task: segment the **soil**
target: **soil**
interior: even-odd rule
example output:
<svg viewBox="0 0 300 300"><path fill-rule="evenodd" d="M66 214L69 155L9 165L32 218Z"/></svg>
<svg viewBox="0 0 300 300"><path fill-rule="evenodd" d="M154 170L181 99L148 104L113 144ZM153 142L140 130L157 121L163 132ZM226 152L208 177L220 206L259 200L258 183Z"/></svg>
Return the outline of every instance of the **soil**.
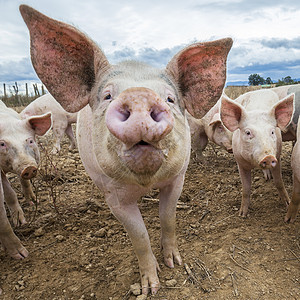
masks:
<svg viewBox="0 0 300 300"><path fill-rule="evenodd" d="M161 288L156 296L147 296L150 299L300 299L300 221L299 216L294 224L287 224L283 222L287 206L279 199L277 191L272 181L266 182L261 171L257 169L253 174L252 201L249 216L244 219L238 216L238 212L241 200L241 184L236 164L233 155L210 143L204 152L205 159L202 163L191 161L186 177L184 189L178 203L177 216L177 234L183 265L170 269L164 265L159 246L160 230L157 195L156 190L144 198L139 203L161 271L159 275L161 283ZM136 298L130 290L130 285L140 282L137 259L127 233L111 213L106 204L101 193L95 186L84 170L77 150L69 152L67 139L63 143L61 153L57 155L50 155L51 144L50 137L42 139L41 164L39 175L33 182L39 202L37 206L25 203L21 194L18 179L11 174L10 179L18 195L28 221L27 226L13 229L30 253L29 257L21 261L13 260L1 249L0 254L1 268L0 283L2 290L1 299L83 299L132 300ZM291 143L284 143L282 161L283 177L289 195L292 191L292 174L290 165Z"/></svg>

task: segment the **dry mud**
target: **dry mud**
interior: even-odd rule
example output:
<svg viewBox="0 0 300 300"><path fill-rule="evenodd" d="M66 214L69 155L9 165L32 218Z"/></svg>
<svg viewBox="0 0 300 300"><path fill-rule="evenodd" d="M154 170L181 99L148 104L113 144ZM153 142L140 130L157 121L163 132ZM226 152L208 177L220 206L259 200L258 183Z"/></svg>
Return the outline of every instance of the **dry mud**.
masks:
<svg viewBox="0 0 300 300"><path fill-rule="evenodd" d="M209 144L204 153L205 163L191 162L187 173L183 192L179 200L177 212L177 234L179 247L184 265L169 269L164 265L159 246L160 230L157 195L155 191L143 198L139 203L150 237L154 253L161 268L159 275L162 287L156 296L147 296L151 299L300 299L300 240L299 236L300 222L299 216L294 224L287 224L283 221L286 210L284 203L278 198L278 194L273 182L265 182L261 171L255 171L253 175L253 187L251 209L248 217L244 220L237 215L241 199L241 185L236 164L232 155L217 147ZM22 261L13 260L0 249L0 261L1 265L0 286L3 291L0 299L105 299L115 300L136 298L130 291L130 285L139 282L138 263L128 236L123 228L110 212L100 192L94 185L84 170L77 151L70 152L65 139L60 155L52 156L48 154L52 142L47 146L49 137L43 140L42 162L39 175L33 182L39 201L36 208L25 203L20 192L19 182L13 175L9 178L17 191L29 224L23 228L15 228L15 232L29 251L31 255ZM292 187L292 174L290 166L291 143L285 143L283 151L283 178L290 196ZM187 274L186 265L192 273Z"/></svg>

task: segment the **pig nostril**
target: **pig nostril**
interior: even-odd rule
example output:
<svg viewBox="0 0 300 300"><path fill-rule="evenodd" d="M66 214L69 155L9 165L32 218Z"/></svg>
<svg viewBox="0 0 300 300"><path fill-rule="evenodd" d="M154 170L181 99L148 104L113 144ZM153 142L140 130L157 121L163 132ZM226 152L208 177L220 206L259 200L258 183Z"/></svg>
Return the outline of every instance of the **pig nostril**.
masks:
<svg viewBox="0 0 300 300"><path fill-rule="evenodd" d="M156 122L160 122L161 121L163 117L163 113L162 111L158 111L158 113L155 109L151 111L150 115L152 119Z"/></svg>
<svg viewBox="0 0 300 300"><path fill-rule="evenodd" d="M128 108L126 107L124 107L118 111L119 117L119 119L123 122L125 122L130 116L130 112Z"/></svg>

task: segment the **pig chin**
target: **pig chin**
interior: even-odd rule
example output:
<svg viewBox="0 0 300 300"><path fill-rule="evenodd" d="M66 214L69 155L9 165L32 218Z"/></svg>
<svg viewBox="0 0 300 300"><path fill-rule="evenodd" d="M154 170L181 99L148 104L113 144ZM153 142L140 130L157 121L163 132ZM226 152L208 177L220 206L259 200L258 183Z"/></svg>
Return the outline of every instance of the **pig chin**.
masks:
<svg viewBox="0 0 300 300"><path fill-rule="evenodd" d="M166 157L165 151L157 149L153 146L142 141L129 149L123 149L119 155L120 158L129 170L138 175L154 175L158 171Z"/></svg>

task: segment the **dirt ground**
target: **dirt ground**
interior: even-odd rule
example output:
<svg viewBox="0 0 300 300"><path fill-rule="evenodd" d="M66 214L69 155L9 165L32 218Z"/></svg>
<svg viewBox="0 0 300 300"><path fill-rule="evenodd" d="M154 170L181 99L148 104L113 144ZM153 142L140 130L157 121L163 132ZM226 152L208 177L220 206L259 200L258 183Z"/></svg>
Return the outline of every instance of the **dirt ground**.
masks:
<svg viewBox="0 0 300 300"><path fill-rule="evenodd" d="M191 162L186 177L184 189L179 201L177 212L177 234L179 247L184 265L169 269L164 265L159 246L160 230L157 195L155 191L143 198L139 203L150 237L154 253L161 268L159 275L162 287L156 296L148 296L149 299L300 299L300 221L299 216L294 224L285 224L283 220L286 210L285 204L279 200L277 191L272 182L265 182L261 171L254 171L252 201L249 217L244 220L237 215L241 200L241 185L236 164L232 155L210 143L204 152L206 163ZM0 248L0 261L1 265L0 286L3 291L0 299L83 299L132 300L136 298L130 291L130 285L140 282L137 260L127 233L110 212L101 194L84 171L77 151L70 152L65 139L60 155L52 156L48 154L50 147L47 143L48 138L43 140L42 162L39 175L33 182L39 201L37 208L24 202L21 194L18 180L11 175L11 182L19 194L29 224L23 228L16 228L15 232L29 251L31 255L22 261L17 261L10 258ZM283 178L290 196L292 187L292 175L290 165L291 143L285 143L283 153ZM189 267L190 275L185 266Z"/></svg>

